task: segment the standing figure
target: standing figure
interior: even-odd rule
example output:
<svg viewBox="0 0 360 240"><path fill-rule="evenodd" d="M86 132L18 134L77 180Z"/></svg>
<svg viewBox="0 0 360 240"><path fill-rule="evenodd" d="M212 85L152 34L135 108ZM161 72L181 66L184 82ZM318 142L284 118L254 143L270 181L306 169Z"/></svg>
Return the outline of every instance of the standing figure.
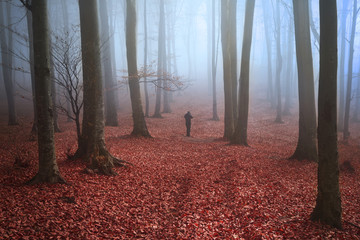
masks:
<svg viewBox="0 0 360 240"><path fill-rule="evenodd" d="M185 120L186 120L186 124L187 132L186 136L190 137L191 121L191 120L193 117L190 112L189 110L184 116Z"/></svg>

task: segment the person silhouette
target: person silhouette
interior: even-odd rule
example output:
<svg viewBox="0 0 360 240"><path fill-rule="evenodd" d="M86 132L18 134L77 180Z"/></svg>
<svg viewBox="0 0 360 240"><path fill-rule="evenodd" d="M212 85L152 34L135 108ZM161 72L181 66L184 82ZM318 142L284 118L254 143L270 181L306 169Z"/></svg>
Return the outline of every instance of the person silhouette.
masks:
<svg viewBox="0 0 360 240"><path fill-rule="evenodd" d="M191 124L191 120L193 117L190 112L189 110L184 116L186 125L187 133L186 131L186 136L189 137L190 137Z"/></svg>

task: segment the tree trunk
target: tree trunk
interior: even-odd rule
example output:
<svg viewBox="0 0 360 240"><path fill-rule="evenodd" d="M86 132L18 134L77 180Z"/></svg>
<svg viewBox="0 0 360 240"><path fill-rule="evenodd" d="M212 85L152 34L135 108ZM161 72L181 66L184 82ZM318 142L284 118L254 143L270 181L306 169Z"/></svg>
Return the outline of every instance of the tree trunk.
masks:
<svg viewBox="0 0 360 240"><path fill-rule="evenodd" d="M113 70L112 65L114 64L111 57L110 46L111 41L110 40L109 21L108 12L107 1L99 1L100 6L100 14L102 35L102 45L101 49L102 57L102 64L104 72L105 82L105 126L118 126L117 112L116 105L116 94L115 96L116 85L114 82Z"/></svg>
<svg viewBox="0 0 360 240"><path fill-rule="evenodd" d="M235 127L235 123L238 116L238 86L237 67L238 69L237 62L237 29L236 31L237 23L236 18L237 0L230 0L229 5L230 8L229 13L230 14L229 19L230 42L230 53L231 69L232 99L233 115L234 121L234 125Z"/></svg>
<svg viewBox="0 0 360 240"><path fill-rule="evenodd" d="M11 23L11 6L10 2L1 3L0 11L1 9L0 20L0 25L3 26L3 30L0 36L1 47L2 67L2 71L6 93L7 98L8 112L8 125L18 125L16 113L15 96L14 92L13 79L13 69L12 71L13 60L11 51L13 50L13 46L12 31L6 28L5 26L9 27ZM7 16L5 24L4 16ZM8 38L6 40L6 34Z"/></svg>
<svg viewBox="0 0 360 240"><path fill-rule="evenodd" d="M341 43L340 50L339 82L339 97L338 101L339 107L338 105L339 110L338 117L338 130L343 132L344 128L344 123L345 101L345 61L346 41L347 43L346 36L346 25L348 13L348 5L350 1L348 0L344 0L343 3L343 9L341 15L340 36Z"/></svg>
<svg viewBox="0 0 360 240"><path fill-rule="evenodd" d="M303 1L293 0L293 5L295 29L296 49L298 76L299 113L299 131L297 147L294 153L289 159L296 159L301 160L306 159L312 161L317 161L316 136L316 118L315 101L314 88L313 65L310 34L309 17L309 10L308 1Z"/></svg>
<svg viewBox="0 0 360 240"><path fill-rule="evenodd" d="M212 120L217 121L219 121L219 119L217 111L217 104L216 85L216 76L217 62L216 60L217 54L215 51L216 47L215 36L215 0L212 0L212 46L212 53L211 57L212 61L212 69L211 73L212 79L212 86L213 106L213 115Z"/></svg>
<svg viewBox="0 0 360 240"><path fill-rule="evenodd" d="M291 114L290 109L292 104L291 101L291 88L293 77L293 62L294 42L294 25L292 21L292 16L293 15L289 14L289 23L288 38L287 59L287 66L285 79L286 81L285 100L283 112L283 115L289 115Z"/></svg>
<svg viewBox="0 0 360 240"><path fill-rule="evenodd" d="M148 39L147 20L147 7L146 0L144 0L144 85L145 103L145 117L149 117L149 98L148 91L147 76L146 78L147 73L148 49Z"/></svg>
<svg viewBox="0 0 360 240"><path fill-rule="evenodd" d="M161 97L163 81L163 77L165 73L165 69L163 69L163 63L164 57L162 56L166 53L163 52L164 48L163 47L165 44L165 26L164 5L164 0L160 0L160 14L159 27L158 48L158 63L156 89L156 96L155 111L153 117L156 118L160 118L162 117L160 112L161 106Z"/></svg>
<svg viewBox="0 0 360 240"><path fill-rule="evenodd" d="M142 106L139 81L137 67L137 52L136 43L137 45L136 36L136 0L127 0L126 37L127 60L128 66L129 84L131 101L133 118L133 130L131 134L137 136L151 137L148 131L146 124Z"/></svg>
<svg viewBox="0 0 360 240"><path fill-rule="evenodd" d="M320 0L320 67L319 96L318 109L319 113L318 122L318 148L319 153L318 176L318 189L316 205L311 215L312 220L321 222L337 228L342 228L341 217L342 213L341 204L341 199L339 187L339 172L338 161L337 138L337 104L336 102L337 88L337 13L336 0Z"/></svg>
<svg viewBox="0 0 360 240"><path fill-rule="evenodd" d="M276 71L276 77L277 97L277 115L275 121L277 123L283 123L282 118L282 105L281 96L282 98L281 91L281 75L282 65L281 44L281 34L280 27L281 29L280 14L280 0L277 0L276 3L276 17L275 15L276 21L276 43L277 59L276 66L277 64Z"/></svg>
<svg viewBox="0 0 360 240"><path fill-rule="evenodd" d="M53 112L53 106L51 100L51 96L50 61L50 49L47 8L47 0L39 0L32 3L33 25L33 34L34 52L37 54L34 56L35 82L35 95L36 99L38 120L37 124L38 128L38 141L39 163L39 169L37 174L27 183L32 184L45 182L50 183L64 182L64 181L60 174L56 161L54 139Z"/></svg>
<svg viewBox="0 0 360 240"><path fill-rule="evenodd" d="M50 62L51 74L50 73L51 79L50 77L51 83L51 96L53 105L53 109L54 127L54 131L57 132L61 132L58 122L58 114L56 105L57 103L57 92L55 80L55 69L53 59L51 56Z"/></svg>
<svg viewBox="0 0 360 240"><path fill-rule="evenodd" d="M246 3L245 15L244 30L242 50L241 67L240 77L239 100L239 110L238 108L239 115L238 115L236 128L233 136L231 140L231 144L238 144L248 146L247 139L248 114L249 108L249 85L250 63L250 57L252 38L253 20L254 12L255 0L247 0Z"/></svg>
<svg viewBox="0 0 360 240"><path fill-rule="evenodd" d="M229 23L230 9L230 0L221 0L221 31L222 47L223 57L224 91L225 103L224 126L224 138L230 139L234 132L234 125L233 106L232 89L231 66L230 43L230 32L229 28L230 22Z"/></svg>
<svg viewBox="0 0 360 240"><path fill-rule="evenodd" d="M97 0L79 0L81 35L81 41L83 72L83 82L84 88L83 92L84 106L81 143L76 154L78 156L84 156L89 168L98 173L109 175L115 174L113 168L115 163L121 163L111 155L105 147L104 130L104 117L103 94L101 75L100 50L99 30L97 12Z"/></svg>
<svg viewBox="0 0 360 240"><path fill-rule="evenodd" d="M266 0L262 0L263 11L264 21L265 37L266 41L267 53L267 62L268 66L267 70L268 74L267 79L268 77L268 95L267 97L271 104L271 107L274 107L275 105L274 97L273 84L272 61L272 42L270 36L270 25L269 23L271 20L267 6L268 5L268 1Z"/></svg>
<svg viewBox="0 0 360 240"><path fill-rule="evenodd" d="M347 85L345 106L344 119L343 140L346 142L350 135L349 127L350 111L350 106L352 95L351 97L352 92L352 88L353 68L353 63L354 47L354 43L356 31L356 23L358 10L357 7L357 0L354 0L353 9L352 25L351 32L350 40L349 53L348 69L347 80Z"/></svg>

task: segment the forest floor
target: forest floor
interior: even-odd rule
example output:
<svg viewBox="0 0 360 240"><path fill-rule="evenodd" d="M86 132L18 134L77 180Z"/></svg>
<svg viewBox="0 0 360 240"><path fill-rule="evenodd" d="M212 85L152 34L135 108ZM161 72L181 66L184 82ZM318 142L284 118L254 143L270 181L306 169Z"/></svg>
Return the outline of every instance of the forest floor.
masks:
<svg viewBox="0 0 360 240"><path fill-rule="evenodd" d="M339 162L350 161L356 172L340 171L343 217L343 231L310 221L309 217L315 204L317 189L317 164L307 161L287 160L296 147L298 128L298 118L296 112L284 117L284 124L274 124L275 113L264 100L254 101L250 112L248 138L250 147L229 145L223 138L223 121L211 121L211 105L195 98L188 98L181 103L173 104L173 113L163 115L162 119L147 118L148 129L154 138L149 139L129 137L132 126L131 114L127 111L119 113L119 127L105 127L106 145L112 154L133 164L128 168L116 168L117 176L101 176L82 173L86 165L80 160L67 160L66 151L76 151L75 125L62 120L60 124L62 133L56 133L56 147L58 164L62 175L69 184L46 184L30 186L23 184L37 173L37 142L28 140L32 117L21 117L19 126L7 126L6 115L2 113L0 126L0 239L209 239L360 239L360 229L351 224L360 225L360 123L351 123L352 136L347 144L339 140ZM185 125L183 116L189 109L194 117L192 127L192 137L185 137ZM23 163L14 165L15 158L21 159ZM223 112L220 108L219 115L222 120Z"/></svg>

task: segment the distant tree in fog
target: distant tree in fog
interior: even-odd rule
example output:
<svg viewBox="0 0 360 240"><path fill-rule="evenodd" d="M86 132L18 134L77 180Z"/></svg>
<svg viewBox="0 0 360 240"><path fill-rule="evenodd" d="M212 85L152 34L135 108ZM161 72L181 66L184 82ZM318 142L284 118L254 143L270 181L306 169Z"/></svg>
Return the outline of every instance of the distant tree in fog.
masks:
<svg viewBox="0 0 360 240"><path fill-rule="evenodd" d="M311 215L312 221L319 221L325 224L342 229L342 219L341 198L339 184L338 150L337 143L337 104L336 100L337 92L337 13L336 0L320 0L320 70L319 91L318 110L319 114L318 121L318 148L319 153L318 176L318 183L316 205Z"/></svg>
<svg viewBox="0 0 360 240"><path fill-rule="evenodd" d="M238 144L246 146L248 145L247 140L248 113L249 109L249 86L250 64L250 57L252 38L253 20L255 4L255 0L247 0L246 3L245 15L244 30L242 52L240 76L239 82L240 81L239 93L238 114L237 122L234 134L232 137L231 142L233 144Z"/></svg>
<svg viewBox="0 0 360 240"><path fill-rule="evenodd" d="M276 80L277 102L277 113L276 117L275 122L280 123L282 123L282 108L281 81L281 77L282 65L281 42L281 34L280 7L280 0L276 0L275 7L275 28L276 48L276 77L275 76Z"/></svg>
<svg viewBox="0 0 360 240"><path fill-rule="evenodd" d="M102 60L101 62L104 73L105 91L105 126L118 126L117 112L116 105L116 93L115 95L116 88L116 84L114 80L113 71L113 64L116 63L112 61L111 52L111 43L110 39L111 39L109 28L109 24L108 9L107 1L99 1L100 14L101 32L102 30L101 37L102 47L101 45Z"/></svg>
<svg viewBox="0 0 360 240"><path fill-rule="evenodd" d="M348 68L346 90L345 107L344 118L343 139L346 141L350 135L349 127L350 111L350 106L352 98L352 89L353 69L353 65L354 47L354 43L356 32L356 25L357 17L359 9L357 7L357 0L353 0L353 12L352 17L350 41L349 52Z"/></svg>
<svg viewBox="0 0 360 240"><path fill-rule="evenodd" d="M137 23L136 14L136 0L127 0L126 29L126 46L127 52L128 72L129 80L128 78L130 92L131 102L132 107L133 127L132 135L138 136L151 137L148 131L146 124L142 106L141 99L139 79L137 67L137 50L136 43L137 45L136 36L136 21Z"/></svg>
<svg viewBox="0 0 360 240"><path fill-rule="evenodd" d="M146 0L144 0L144 16L143 14L144 20L144 62L144 72L147 72L148 56L148 39L147 20L147 5ZM148 87L147 78L148 77L144 76L144 84L145 110L145 117L149 117L149 100Z"/></svg>
<svg viewBox="0 0 360 240"><path fill-rule="evenodd" d="M233 85L231 71L231 56L230 52L232 51L231 47L230 32L230 0L221 0L221 39L222 43L223 63L223 68L224 92L225 103L224 124L224 138L230 139L234 132L234 123L233 106L232 89Z"/></svg>
<svg viewBox="0 0 360 240"><path fill-rule="evenodd" d="M18 123L16 114L15 95L14 87L13 70L13 58L12 54L13 48L13 43L12 30L10 29L11 19L11 3L8 1L0 1L0 33L1 51L2 71L4 82L7 99L8 113L8 125L17 125Z"/></svg>
<svg viewBox="0 0 360 240"><path fill-rule="evenodd" d="M237 123L235 123L238 116L238 78L237 71L238 67L237 62L237 11L237 0L229 0L229 32L230 36L229 42L230 40L230 54L231 68L230 66L231 72L231 76L232 102L233 112L234 124L234 128L236 124Z"/></svg>
<svg viewBox="0 0 360 240"><path fill-rule="evenodd" d="M212 51L211 58L211 69L212 85L213 109L212 107L213 111L212 110L213 115L212 120L216 121L220 120L219 119L217 111L217 99L216 84L217 60L218 52L217 45L215 37L215 0L212 0L212 16L211 43L211 53Z"/></svg>
<svg viewBox="0 0 360 240"><path fill-rule="evenodd" d="M56 160L54 138L54 131L52 110L53 106L51 99L50 57L50 48L49 33L47 9L47 0L37 0L29 4L29 1L22 1L24 5L31 9L33 18L32 25L33 33L34 53L36 53L34 56L35 82L35 91L37 116L38 138L39 166L38 173L27 183L32 184L46 182L51 183L64 182L64 180L60 174Z"/></svg>
<svg viewBox="0 0 360 240"><path fill-rule="evenodd" d="M312 161L317 161L316 134L317 127L316 122L315 97L314 92L313 62L312 57L310 33L309 16L309 8L308 1L303 1L293 0L294 23L295 27L296 53L297 58L298 80L299 111L299 130L298 141L296 149L292 156L289 158L301 160L306 159Z"/></svg>

